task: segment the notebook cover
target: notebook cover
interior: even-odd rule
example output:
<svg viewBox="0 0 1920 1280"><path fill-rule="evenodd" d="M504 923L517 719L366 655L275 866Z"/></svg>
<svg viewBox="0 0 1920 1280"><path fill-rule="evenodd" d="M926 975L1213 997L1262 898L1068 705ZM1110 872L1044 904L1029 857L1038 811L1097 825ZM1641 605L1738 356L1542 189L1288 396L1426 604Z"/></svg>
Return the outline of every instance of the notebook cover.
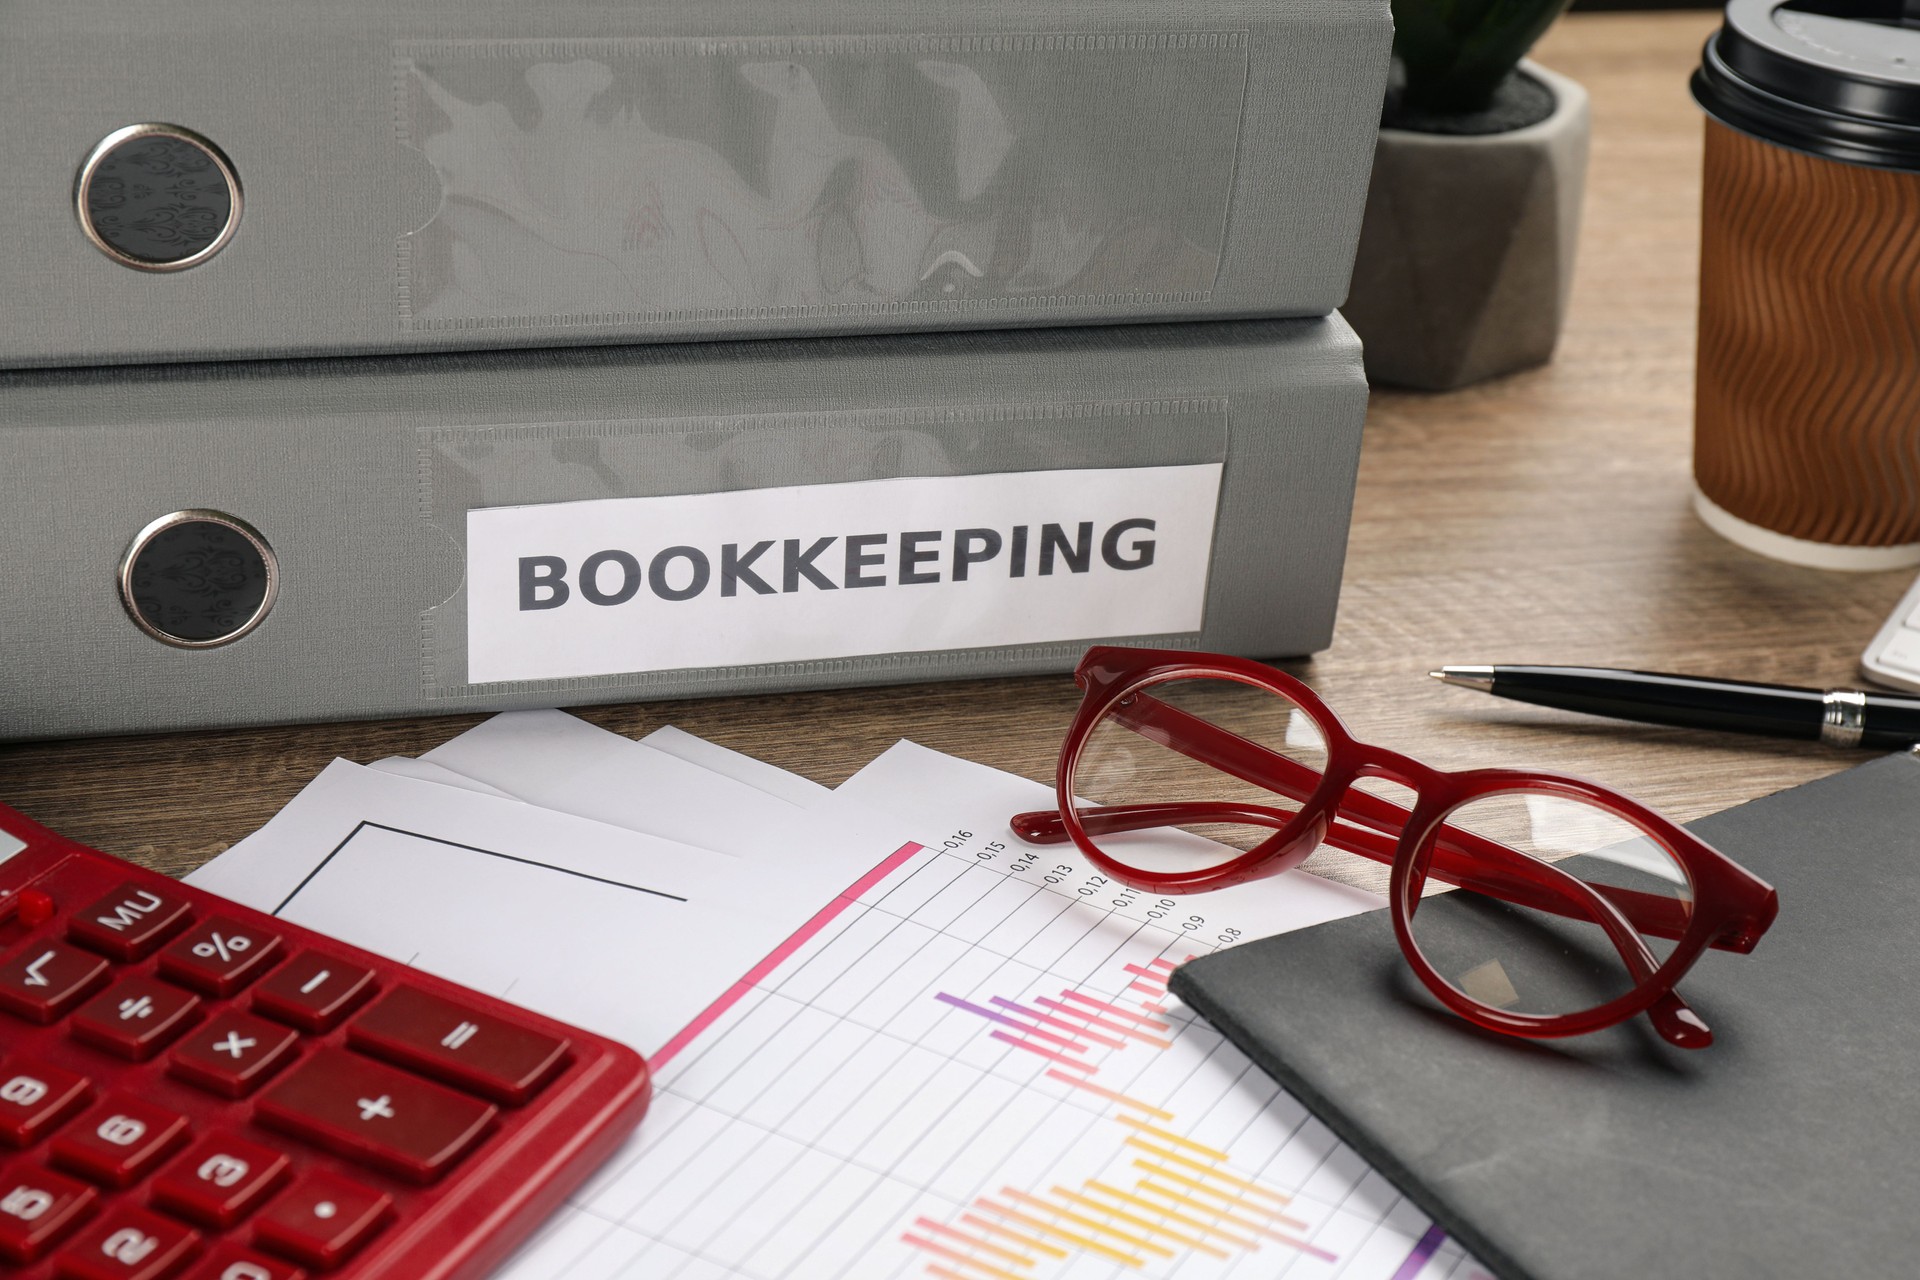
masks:
<svg viewBox="0 0 1920 1280"><path fill-rule="evenodd" d="M1584 1039L1526 1043L1477 1030L1431 1001L1401 957L1383 911L1261 941L1191 962L1170 985L1505 1280L1640 1276L1908 1276L1920 1244L1920 1147L1913 1121L1920 1112L1920 947L1920 756L1891 756L1699 821L1692 829L1777 887L1782 912L1752 955L1708 952L1681 987L1717 1035L1710 1049L1688 1053L1661 1042L1644 1018ZM1421 912L1446 913L1451 904L1435 898Z"/></svg>

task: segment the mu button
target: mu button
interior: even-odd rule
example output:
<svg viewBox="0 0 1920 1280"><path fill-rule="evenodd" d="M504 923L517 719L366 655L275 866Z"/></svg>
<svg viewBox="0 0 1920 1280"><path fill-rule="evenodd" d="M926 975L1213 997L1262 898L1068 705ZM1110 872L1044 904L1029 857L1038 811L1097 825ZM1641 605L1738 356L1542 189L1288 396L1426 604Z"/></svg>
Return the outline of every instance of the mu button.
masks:
<svg viewBox="0 0 1920 1280"><path fill-rule="evenodd" d="M305 1060L258 1098L258 1118L262 1123L306 1139L355 1161L418 1182L432 1182L477 1143L499 1112L494 1106L340 1049L327 1047Z"/></svg>

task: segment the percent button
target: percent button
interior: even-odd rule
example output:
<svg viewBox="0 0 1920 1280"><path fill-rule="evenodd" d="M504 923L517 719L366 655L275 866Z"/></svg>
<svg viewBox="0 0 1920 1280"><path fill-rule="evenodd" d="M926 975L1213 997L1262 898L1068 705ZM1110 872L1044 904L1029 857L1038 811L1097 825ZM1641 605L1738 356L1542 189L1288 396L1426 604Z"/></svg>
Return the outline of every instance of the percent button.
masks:
<svg viewBox="0 0 1920 1280"><path fill-rule="evenodd" d="M277 960L280 947L279 937L233 918L213 917L199 924L170 945L160 956L160 970L165 976L205 994L221 998L232 996L267 970Z"/></svg>

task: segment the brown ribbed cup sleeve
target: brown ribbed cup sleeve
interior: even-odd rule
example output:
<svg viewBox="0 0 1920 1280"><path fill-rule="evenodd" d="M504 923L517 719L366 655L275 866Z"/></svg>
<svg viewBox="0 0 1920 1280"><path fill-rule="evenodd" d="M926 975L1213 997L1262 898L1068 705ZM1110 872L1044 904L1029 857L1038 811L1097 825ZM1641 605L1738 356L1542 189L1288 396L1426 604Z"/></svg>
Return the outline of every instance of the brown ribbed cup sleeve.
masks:
<svg viewBox="0 0 1920 1280"><path fill-rule="evenodd" d="M1844 546L1881 547L1920 542L1920 174L1872 169L1809 156L1752 139L1709 119L1706 124L1695 429L1695 475L1703 494L1734 516L1787 536Z"/></svg>

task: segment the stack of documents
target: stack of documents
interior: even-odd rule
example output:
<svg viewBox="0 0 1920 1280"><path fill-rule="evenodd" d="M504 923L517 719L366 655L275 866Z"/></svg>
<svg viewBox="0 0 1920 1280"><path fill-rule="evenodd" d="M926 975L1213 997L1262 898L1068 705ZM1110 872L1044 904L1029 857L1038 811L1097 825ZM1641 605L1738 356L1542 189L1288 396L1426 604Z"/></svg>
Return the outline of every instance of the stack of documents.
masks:
<svg viewBox="0 0 1920 1280"><path fill-rule="evenodd" d="M1154 897L1106 880L1069 848L1023 846L1007 827L1011 814L1052 804L1051 788L902 741L833 791L668 727L636 743L555 710L502 714L419 758L334 763L271 822L191 877L200 886L630 1043L651 1058L658 1095L639 1132L501 1274L506 1280L777 1279L1077 1280L1096 1277L1360 1277L1467 1280L1486 1274L1387 1181L1166 991L1167 973L1194 955L1379 906L1373 896L1299 872L1197 897Z"/></svg>

